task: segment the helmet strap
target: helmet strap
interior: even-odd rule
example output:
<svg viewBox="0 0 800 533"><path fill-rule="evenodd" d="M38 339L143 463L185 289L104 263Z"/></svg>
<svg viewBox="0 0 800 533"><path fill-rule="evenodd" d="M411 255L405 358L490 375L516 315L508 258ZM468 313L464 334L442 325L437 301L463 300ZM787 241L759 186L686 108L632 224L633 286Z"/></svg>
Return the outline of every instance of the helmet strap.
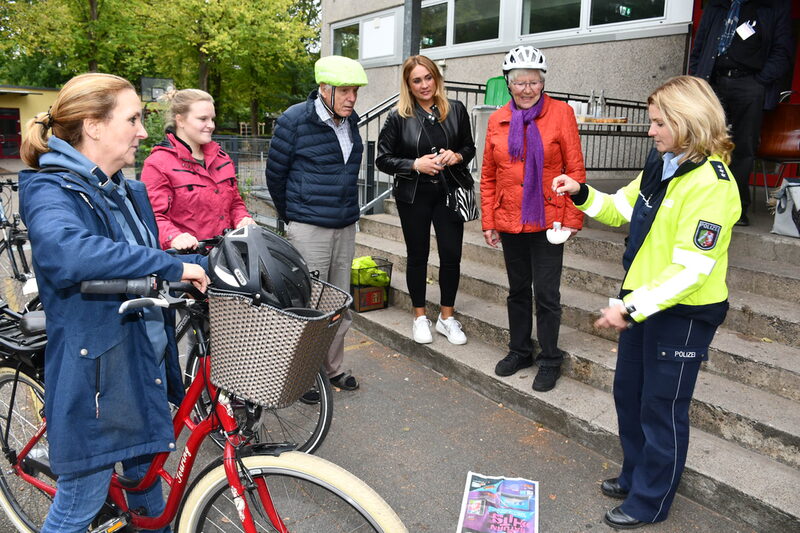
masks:
<svg viewBox="0 0 800 533"><path fill-rule="evenodd" d="M335 121L338 125L344 118L336 113L334 110L335 104L335 96L336 86L331 86L330 96L331 102L330 107L326 102L324 98L320 98L324 107Z"/></svg>

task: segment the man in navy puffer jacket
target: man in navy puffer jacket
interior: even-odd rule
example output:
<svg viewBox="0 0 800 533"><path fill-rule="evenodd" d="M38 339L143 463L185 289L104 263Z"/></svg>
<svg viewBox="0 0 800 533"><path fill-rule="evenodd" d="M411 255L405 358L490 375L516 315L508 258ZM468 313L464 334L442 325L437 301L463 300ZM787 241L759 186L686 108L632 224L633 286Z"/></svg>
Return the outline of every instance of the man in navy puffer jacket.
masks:
<svg viewBox="0 0 800 533"><path fill-rule="evenodd" d="M367 84L366 72L357 61L339 56L327 56L315 63L315 77L320 89L312 91L306 101L292 106L278 119L270 148L266 173L268 189L280 218L287 223L287 239L302 253L310 271L319 271L319 278L345 290L349 288L351 267L355 246L355 224L360 216L357 183L364 145L357 128L358 116L353 111L359 87ZM352 320L347 312L326 358L325 365L328 376L335 386L347 390L358 389L358 381L350 373L341 370L344 351L344 337ZM304 401L316 401L315 392L304 395Z"/></svg>

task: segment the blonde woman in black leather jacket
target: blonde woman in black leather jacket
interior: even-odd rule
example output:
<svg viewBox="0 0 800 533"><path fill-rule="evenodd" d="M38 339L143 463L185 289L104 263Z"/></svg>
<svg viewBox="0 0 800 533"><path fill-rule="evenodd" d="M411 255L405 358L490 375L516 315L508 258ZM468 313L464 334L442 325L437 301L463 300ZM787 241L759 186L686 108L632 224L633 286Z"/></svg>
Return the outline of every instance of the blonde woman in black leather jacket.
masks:
<svg viewBox="0 0 800 533"><path fill-rule="evenodd" d="M395 176L394 192L407 249L407 284L414 309L412 336L417 343L432 343L431 323L425 315L427 265L430 249L430 226L434 227L440 260L439 277L441 310L436 323L436 330L454 344L463 344L467 341L460 324L454 317L454 305L459 282L463 226L446 204L448 186L472 187L473 183L467 165L476 153L466 109L460 101L446 99L443 79L436 65L426 56L411 56L403 64L399 103L387 118L379 136L377 166L381 171Z"/></svg>

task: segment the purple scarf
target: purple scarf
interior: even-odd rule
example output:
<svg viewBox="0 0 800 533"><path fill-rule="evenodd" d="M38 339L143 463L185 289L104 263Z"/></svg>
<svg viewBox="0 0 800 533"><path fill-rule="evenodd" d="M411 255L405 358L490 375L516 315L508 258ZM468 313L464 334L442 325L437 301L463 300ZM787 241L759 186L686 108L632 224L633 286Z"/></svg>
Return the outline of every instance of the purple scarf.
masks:
<svg viewBox="0 0 800 533"><path fill-rule="evenodd" d="M544 208L544 198L542 188L543 164L544 152L542 138L535 120L542 110L544 99L543 93L538 102L529 109L524 110L518 109L512 98L510 104L512 112L508 140L508 148L512 161L524 160L524 172L521 220L523 224L531 224L544 228L546 223Z"/></svg>

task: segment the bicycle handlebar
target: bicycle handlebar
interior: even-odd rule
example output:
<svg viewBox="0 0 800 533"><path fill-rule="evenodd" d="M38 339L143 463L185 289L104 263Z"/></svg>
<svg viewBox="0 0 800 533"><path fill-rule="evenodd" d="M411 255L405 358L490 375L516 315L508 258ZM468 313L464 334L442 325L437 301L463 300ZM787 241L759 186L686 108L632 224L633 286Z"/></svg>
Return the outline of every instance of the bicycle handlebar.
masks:
<svg viewBox="0 0 800 533"><path fill-rule="evenodd" d="M124 301L120 306L118 311L121 315L130 310L153 306L166 308L187 306L193 304L195 299L171 296L170 291L188 293L196 299L204 300L206 296L191 283L182 281L172 282L160 280L155 276L147 276L143 278L127 279L93 280L81 282L81 292L87 294L132 294L142 297Z"/></svg>
<svg viewBox="0 0 800 533"><path fill-rule="evenodd" d="M87 294L134 294L139 296L154 297L158 295L158 288L156 276L148 276L143 278L131 279L90 280L81 283L81 292Z"/></svg>

